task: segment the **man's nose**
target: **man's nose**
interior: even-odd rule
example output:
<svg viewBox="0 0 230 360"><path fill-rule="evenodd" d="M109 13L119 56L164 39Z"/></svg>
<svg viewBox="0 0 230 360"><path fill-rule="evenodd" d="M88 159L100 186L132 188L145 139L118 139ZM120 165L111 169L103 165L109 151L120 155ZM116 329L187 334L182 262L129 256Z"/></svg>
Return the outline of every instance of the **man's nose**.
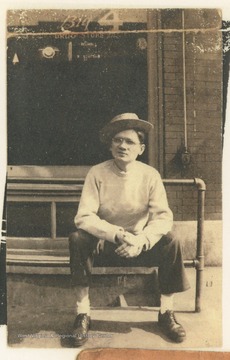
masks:
<svg viewBox="0 0 230 360"><path fill-rule="evenodd" d="M120 143L119 148L122 149L126 149L127 147L127 145L125 141L124 140Z"/></svg>

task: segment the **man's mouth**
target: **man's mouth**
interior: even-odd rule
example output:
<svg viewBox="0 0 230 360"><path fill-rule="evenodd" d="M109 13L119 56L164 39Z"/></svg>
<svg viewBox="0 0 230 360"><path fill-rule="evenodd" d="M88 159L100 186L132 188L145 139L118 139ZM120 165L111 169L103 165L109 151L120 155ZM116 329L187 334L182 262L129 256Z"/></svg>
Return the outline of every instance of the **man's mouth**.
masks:
<svg viewBox="0 0 230 360"><path fill-rule="evenodd" d="M118 151L118 155L124 156L128 154L127 153L120 151Z"/></svg>

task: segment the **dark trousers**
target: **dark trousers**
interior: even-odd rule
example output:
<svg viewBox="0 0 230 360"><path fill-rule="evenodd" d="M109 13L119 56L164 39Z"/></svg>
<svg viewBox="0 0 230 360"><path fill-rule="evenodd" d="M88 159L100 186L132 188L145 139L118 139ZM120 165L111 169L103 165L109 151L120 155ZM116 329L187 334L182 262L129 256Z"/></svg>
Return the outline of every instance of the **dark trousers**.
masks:
<svg viewBox="0 0 230 360"><path fill-rule="evenodd" d="M164 236L148 251L142 251L140 255L136 257L127 259L119 256L114 252L118 245L105 241L104 250L100 255L96 253L97 244L99 240L83 230L78 230L70 235L69 239L70 261L70 266L73 286L90 286L91 274L93 266L132 267L142 266L149 267L158 266L158 273L160 292L163 294L168 294L185 291L190 287L186 276L183 262L181 245L180 242L173 238L171 232Z"/></svg>

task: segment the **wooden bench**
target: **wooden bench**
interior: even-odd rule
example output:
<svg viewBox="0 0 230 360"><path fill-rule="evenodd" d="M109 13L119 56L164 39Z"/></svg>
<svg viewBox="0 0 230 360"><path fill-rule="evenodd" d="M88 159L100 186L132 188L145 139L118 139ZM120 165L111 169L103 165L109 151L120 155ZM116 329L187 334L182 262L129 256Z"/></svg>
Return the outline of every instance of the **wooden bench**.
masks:
<svg viewBox="0 0 230 360"><path fill-rule="evenodd" d="M38 274L69 274L68 238L56 238L56 203L62 201L78 202L79 200L84 180L82 180L77 183L69 182L55 184L51 182L42 184L34 182L30 182L27 178L27 182L16 182L12 181L8 183L7 200L12 202L29 201L33 202L40 201L50 202L51 206L51 238L29 238L15 238L7 237L7 272ZM197 190L197 226L196 257L193 259L186 259L184 262L185 266L193 267L196 271L196 282L195 311L200 313L201 309L202 281L202 274L204 267L204 254L203 237L204 215L204 203L206 186L202 179L164 179L163 181L165 186L169 185L178 186L194 186ZM93 274L98 275L107 275L111 274L115 275L130 274L150 274L154 272L155 268L140 267L130 268L99 267L93 269Z"/></svg>

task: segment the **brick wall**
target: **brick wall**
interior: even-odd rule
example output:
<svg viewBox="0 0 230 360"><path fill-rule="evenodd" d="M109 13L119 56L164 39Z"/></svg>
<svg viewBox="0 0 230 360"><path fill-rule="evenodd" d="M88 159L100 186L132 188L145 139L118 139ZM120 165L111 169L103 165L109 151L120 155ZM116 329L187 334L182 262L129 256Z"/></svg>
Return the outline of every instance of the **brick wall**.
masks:
<svg viewBox="0 0 230 360"><path fill-rule="evenodd" d="M185 129L183 93L183 37L182 32L175 31L171 32L165 32L162 36L163 78L164 136L164 178L191 178L198 177L203 179L207 184L205 215L206 219L213 220L221 219L221 171L222 149L222 46L221 32L217 29L221 26L220 15L217 10L184 10L184 23L185 29L202 29L202 31L185 31L185 56L187 127L187 148L191 156L191 161L188 167L184 168L181 162L180 152L185 144ZM195 218L196 210L196 192L187 187L167 187L170 204L176 220L191 220ZM163 10L161 15L162 29L182 29L182 11L178 9L173 11Z"/></svg>

